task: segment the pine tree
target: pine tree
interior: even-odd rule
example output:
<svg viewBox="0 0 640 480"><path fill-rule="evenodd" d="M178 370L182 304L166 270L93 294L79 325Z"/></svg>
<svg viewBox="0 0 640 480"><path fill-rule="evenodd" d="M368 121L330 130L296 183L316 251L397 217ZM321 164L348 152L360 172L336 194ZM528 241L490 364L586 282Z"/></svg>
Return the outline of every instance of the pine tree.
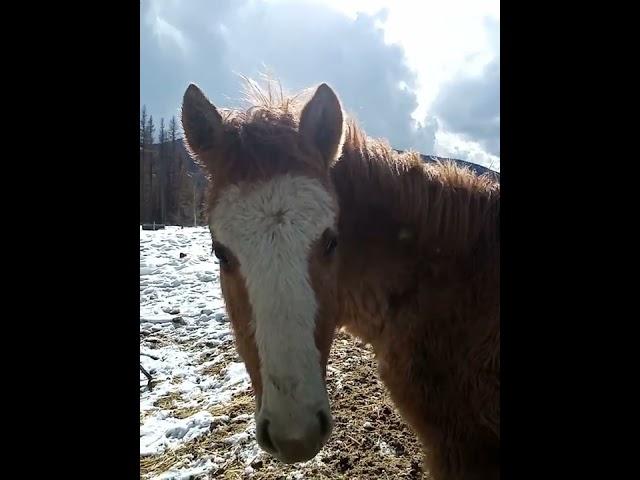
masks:
<svg viewBox="0 0 640 480"><path fill-rule="evenodd" d="M154 116L150 115L147 123L146 132L146 141L147 145L151 145L154 143L154 139L155 127L153 123L153 117Z"/></svg>
<svg viewBox="0 0 640 480"><path fill-rule="evenodd" d="M140 222L142 223L144 220L144 207L145 203L144 198L145 194L144 187L144 176L145 172L144 163L144 155L145 135L147 124L147 107L143 105L142 107L142 111L140 115Z"/></svg>
<svg viewBox="0 0 640 480"><path fill-rule="evenodd" d="M169 140L174 144L177 138L177 128L176 119L174 115L170 120L169 124L169 128L168 132Z"/></svg>
<svg viewBox="0 0 640 480"><path fill-rule="evenodd" d="M167 132L164 123L164 119L165 118L161 117L159 126L158 135L158 144L161 145L167 138Z"/></svg>
<svg viewBox="0 0 640 480"><path fill-rule="evenodd" d="M143 105L141 114L140 125L140 145L141 147L146 144L146 128L147 118L146 107L147 106Z"/></svg>
<svg viewBox="0 0 640 480"><path fill-rule="evenodd" d="M149 211L150 221L155 221L155 210L156 204L155 200L154 177L153 152L152 145L153 147L155 128L153 121L153 116L150 115L147 123L146 132L146 139L149 156L148 164L149 166L149 197L148 195L149 203Z"/></svg>
<svg viewBox="0 0 640 480"><path fill-rule="evenodd" d="M167 133L167 138L170 143L169 150L167 153L168 158L167 163L168 178L167 179L168 186L167 191L167 208L170 217L175 223L179 223L179 197L180 175L180 159L178 158L176 146L178 130L177 124L175 116L171 117Z"/></svg>
<svg viewBox="0 0 640 480"><path fill-rule="evenodd" d="M166 224L166 214L165 203L167 183L166 180L166 144L165 146L166 138L166 133L164 123L164 118L161 118L160 123L160 127L158 139L159 143L159 181L160 203L160 215L162 224Z"/></svg>
<svg viewBox="0 0 640 480"><path fill-rule="evenodd" d="M146 139L147 127L147 116L146 107L144 104L141 111L140 126L140 202L140 222L144 222L146 215L147 193L145 189L146 173L146 149L147 143Z"/></svg>

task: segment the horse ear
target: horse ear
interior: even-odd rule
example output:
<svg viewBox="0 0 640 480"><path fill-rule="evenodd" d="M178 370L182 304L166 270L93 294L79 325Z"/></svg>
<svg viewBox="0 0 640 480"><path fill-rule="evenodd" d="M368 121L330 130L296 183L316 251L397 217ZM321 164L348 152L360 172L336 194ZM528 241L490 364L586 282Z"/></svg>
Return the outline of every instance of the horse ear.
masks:
<svg viewBox="0 0 640 480"><path fill-rule="evenodd" d="M190 84L187 89L183 97L182 114L182 124L185 135L187 146L192 153L198 156L204 151L211 149L220 144L223 128L221 116L215 107L195 84Z"/></svg>
<svg viewBox="0 0 640 480"><path fill-rule="evenodd" d="M300 133L320 151L329 166L337 158L342 144L344 132L344 119L340 102L333 90L327 84L323 83L317 89L310 101L306 104L301 113L299 127Z"/></svg>

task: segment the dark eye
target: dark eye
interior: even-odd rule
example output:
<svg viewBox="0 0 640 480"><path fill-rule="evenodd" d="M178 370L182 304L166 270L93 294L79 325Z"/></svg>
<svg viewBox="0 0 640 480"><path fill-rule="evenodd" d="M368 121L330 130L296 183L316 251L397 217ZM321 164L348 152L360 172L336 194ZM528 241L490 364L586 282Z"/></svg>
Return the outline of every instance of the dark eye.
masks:
<svg viewBox="0 0 640 480"><path fill-rule="evenodd" d="M213 252L217 259L218 259L221 266L227 266L229 261L227 252L225 248L221 246L218 245L213 247Z"/></svg>
<svg viewBox="0 0 640 480"><path fill-rule="evenodd" d="M326 234L325 239L325 255L329 256L333 254L337 246L338 242L337 236L334 232L330 232Z"/></svg>

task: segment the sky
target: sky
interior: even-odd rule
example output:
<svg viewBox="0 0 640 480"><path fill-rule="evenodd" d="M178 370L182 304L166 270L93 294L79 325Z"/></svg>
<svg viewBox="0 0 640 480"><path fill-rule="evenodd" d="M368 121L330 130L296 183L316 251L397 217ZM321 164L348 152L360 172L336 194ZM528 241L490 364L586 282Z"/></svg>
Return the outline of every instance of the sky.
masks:
<svg viewBox="0 0 640 480"><path fill-rule="evenodd" d="M140 98L158 126L160 117L179 116L180 101L189 82L197 83L217 107L239 106L242 93L240 74L257 78L261 72L269 71L279 78L287 91L294 92L325 82L336 91L346 112L357 119L369 136L386 138L394 148L419 150L422 154L455 157L500 170L500 0L141 0L141 75Z"/></svg>

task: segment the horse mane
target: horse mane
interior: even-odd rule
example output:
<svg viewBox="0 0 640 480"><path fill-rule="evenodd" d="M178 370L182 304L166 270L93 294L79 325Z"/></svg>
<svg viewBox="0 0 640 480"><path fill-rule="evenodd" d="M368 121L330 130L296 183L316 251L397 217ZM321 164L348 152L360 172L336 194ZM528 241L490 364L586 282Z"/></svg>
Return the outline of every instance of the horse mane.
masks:
<svg viewBox="0 0 640 480"><path fill-rule="evenodd" d="M482 240L489 247L499 247L499 225L500 183L489 174L478 175L469 168L450 161L424 162L416 151L397 152L385 140L370 138L353 118L347 117L342 154L333 166L332 178L341 197L349 199L363 215L373 205L392 219L393 229L406 225L414 242L420 245L428 245L443 251L459 251ZM297 166L307 170L317 169L317 164L297 133L301 110L315 89L307 89L293 95L285 94L280 83L267 76L264 87L248 77L242 77L245 82L244 98L247 108L220 109L227 140L223 153L226 177L238 181L259 175L289 172Z"/></svg>
<svg viewBox="0 0 640 480"><path fill-rule="evenodd" d="M398 153L384 140L369 138L353 120L349 120L338 173L333 176L336 184L352 202L361 203L361 208L366 211L365 203L383 211L392 221L394 230L405 227L415 243L420 246L429 246L442 252L463 250L481 240L494 247L499 245L499 223L500 185L491 174L478 175L468 167L449 161L425 162L417 151Z"/></svg>

